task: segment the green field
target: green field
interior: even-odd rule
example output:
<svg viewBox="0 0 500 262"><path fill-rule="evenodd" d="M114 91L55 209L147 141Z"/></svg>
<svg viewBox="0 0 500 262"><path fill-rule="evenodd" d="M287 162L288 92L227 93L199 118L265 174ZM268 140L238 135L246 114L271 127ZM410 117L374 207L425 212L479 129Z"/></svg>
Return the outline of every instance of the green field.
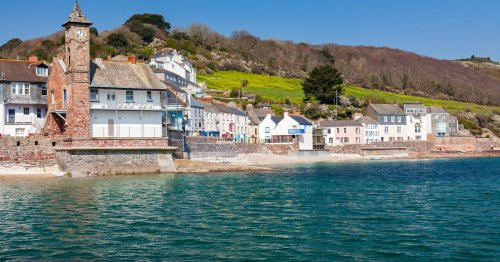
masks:
<svg viewBox="0 0 500 262"><path fill-rule="evenodd" d="M207 83L208 87L212 89L225 90L229 90L240 87L242 79L249 80L249 84L245 91L254 93L270 100L283 102L285 98L289 98L293 103L300 103L304 97L301 85L302 80L298 79L292 79L263 75L233 71L220 71L210 75L198 74L198 81ZM446 100L440 100L400 94L393 93L379 90L367 89L355 86L347 86L345 90L345 95L363 99L370 97L378 99L383 99L388 103L411 103L420 102L425 105L442 107L453 113L457 112L464 111L468 108L474 112L483 114L490 113L494 109L500 111L500 107L485 106L469 103Z"/></svg>

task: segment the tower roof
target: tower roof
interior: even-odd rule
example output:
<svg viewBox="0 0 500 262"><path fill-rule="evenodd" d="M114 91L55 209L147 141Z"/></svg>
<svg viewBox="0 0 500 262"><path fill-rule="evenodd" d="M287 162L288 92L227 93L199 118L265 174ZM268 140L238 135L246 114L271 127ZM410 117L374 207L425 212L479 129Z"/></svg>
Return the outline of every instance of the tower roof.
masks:
<svg viewBox="0 0 500 262"><path fill-rule="evenodd" d="M73 10L65 24L62 26L65 26L70 23L75 23L91 25L92 24L91 21L86 18L81 9L78 3L78 1L76 1Z"/></svg>

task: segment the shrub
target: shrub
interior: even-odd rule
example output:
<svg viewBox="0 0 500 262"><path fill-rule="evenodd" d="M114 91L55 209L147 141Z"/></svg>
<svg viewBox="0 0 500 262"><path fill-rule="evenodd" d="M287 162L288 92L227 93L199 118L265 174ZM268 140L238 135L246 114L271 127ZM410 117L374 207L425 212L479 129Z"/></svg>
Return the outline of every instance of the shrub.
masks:
<svg viewBox="0 0 500 262"><path fill-rule="evenodd" d="M271 104L271 108L276 116L283 116L283 112L284 112L282 107L280 105L274 104L272 106Z"/></svg>
<svg viewBox="0 0 500 262"><path fill-rule="evenodd" d="M125 49L129 47L129 44L127 40L123 34L119 33L111 33L107 38L107 44L109 44L109 45L119 49Z"/></svg>
<svg viewBox="0 0 500 262"><path fill-rule="evenodd" d="M229 96L232 98L239 98L241 94L241 89L239 88L233 88L230 92Z"/></svg>

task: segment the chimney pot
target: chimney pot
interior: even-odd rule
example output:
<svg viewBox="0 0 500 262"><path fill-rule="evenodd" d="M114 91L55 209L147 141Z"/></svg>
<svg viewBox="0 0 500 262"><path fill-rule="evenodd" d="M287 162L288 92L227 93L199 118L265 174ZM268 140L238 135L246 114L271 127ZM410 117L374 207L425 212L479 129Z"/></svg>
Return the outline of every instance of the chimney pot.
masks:
<svg viewBox="0 0 500 262"><path fill-rule="evenodd" d="M38 57L36 56L30 56L28 59L29 62L32 63L38 63Z"/></svg>

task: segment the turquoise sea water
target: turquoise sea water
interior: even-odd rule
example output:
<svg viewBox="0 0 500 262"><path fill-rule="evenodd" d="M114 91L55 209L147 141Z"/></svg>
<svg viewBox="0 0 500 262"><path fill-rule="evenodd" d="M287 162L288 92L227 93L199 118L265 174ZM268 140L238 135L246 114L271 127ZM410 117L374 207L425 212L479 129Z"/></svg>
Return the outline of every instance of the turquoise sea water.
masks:
<svg viewBox="0 0 500 262"><path fill-rule="evenodd" d="M500 158L425 161L346 163L305 165L284 167L273 173L236 173L201 175L170 175L111 177L79 179L60 179L32 181L0 181L0 259L101 260L281 260L391 260L395 261L416 260L478 260L491 261L500 259Z"/></svg>

